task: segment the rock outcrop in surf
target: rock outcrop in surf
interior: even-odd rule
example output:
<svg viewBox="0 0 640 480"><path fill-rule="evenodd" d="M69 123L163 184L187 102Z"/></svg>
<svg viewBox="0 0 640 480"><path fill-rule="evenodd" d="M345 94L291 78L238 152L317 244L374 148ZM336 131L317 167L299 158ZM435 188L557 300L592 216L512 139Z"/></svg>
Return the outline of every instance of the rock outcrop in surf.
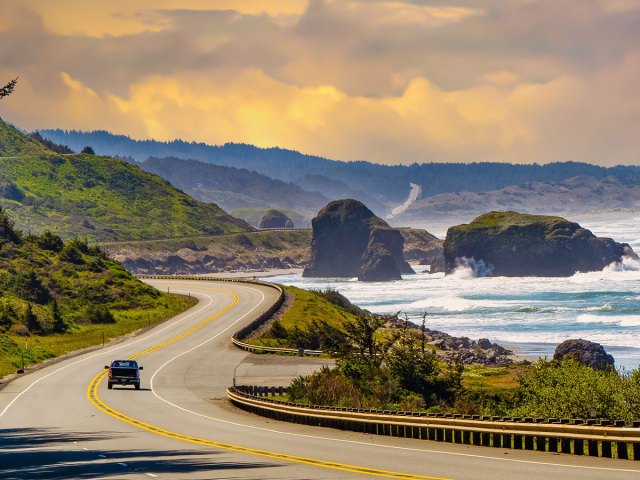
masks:
<svg viewBox="0 0 640 480"><path fill-rule="evenodd" d="M449 228L444 244L445 271L450 274L461 264L470 263L486 265L486 271L493 276L543 276L556 277L571 276L578 272L598 271L615 262L621 262L624 256L638 258L629 245L625 243L618 243L609 238L600 238L578 224L557 216L532 215L513 212L490 212L474 219L471 223Z"/></svg>
<svg viewBox="0 0 640 480"><path fill-rule="evenodd" d="M363 281L383 281L400 279L402 274L415 273L404 258L403 251L404 238L398 230L391 227L359 201L348 199L331 202L322 209L312 221L313 233L311 259L303 274L306 277L356 277Z"/></svg>
<svg viewBox="0 0 640 480"><path fill-rule="evenodd" d="M614 357L607 353L601 345L597 343L582 339L571 339L563 342L556 347L553 359L558 360L565 358L574 358L579 362L595 369L603 370L607 370L614 367Z"/></svg>

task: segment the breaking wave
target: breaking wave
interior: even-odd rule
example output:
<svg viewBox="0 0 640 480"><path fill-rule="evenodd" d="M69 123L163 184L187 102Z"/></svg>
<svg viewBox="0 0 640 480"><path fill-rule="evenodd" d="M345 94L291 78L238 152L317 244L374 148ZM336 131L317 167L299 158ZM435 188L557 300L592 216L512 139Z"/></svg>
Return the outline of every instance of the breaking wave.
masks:
<svg viewBox="0 0 640 480"><path fill-rule="evenodd" d="M612 262L609 266L605 267L603 271L608 272L615 272L636 271L640 271L640 259L629 256L624 256L621 261L617 262Z"/></svg>
<svg viewBox="0 0 640 480"><path fill-rule="evenodd" d="M491 276L494 269L494 267L490 262L486 262L483 260L477 260L474 258L460 257L455 259L455 269L451 275L458 278L474 278Z"/></svg>

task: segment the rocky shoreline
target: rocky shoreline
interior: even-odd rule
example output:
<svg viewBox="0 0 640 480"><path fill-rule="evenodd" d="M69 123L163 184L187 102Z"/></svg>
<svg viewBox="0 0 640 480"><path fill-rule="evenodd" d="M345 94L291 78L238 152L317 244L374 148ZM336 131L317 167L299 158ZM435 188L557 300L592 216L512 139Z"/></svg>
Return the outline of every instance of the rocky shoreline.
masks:
<svg viewBox="0 0 640 480"><path fill-rule="evenodd" d="M466 336L457 337L441 331L424 328L426 345L433 347L435 355L446 361L466 365L503 366L515 364L528 365L532 362L519 356L515 352L485 338L474 340ZM414 323L403 320L394 315L388 318L391 328L402 328L407 327L420 330L422 327Z"/></svg>

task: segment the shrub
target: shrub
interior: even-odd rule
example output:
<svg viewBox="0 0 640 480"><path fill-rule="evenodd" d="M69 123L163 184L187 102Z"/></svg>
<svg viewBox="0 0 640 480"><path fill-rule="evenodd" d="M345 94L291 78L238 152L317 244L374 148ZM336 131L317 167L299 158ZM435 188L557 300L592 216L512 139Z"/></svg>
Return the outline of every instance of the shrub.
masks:
<svg viewBox="0 0 640 480"><path fill-rule="evenodd" d="M541 360L522 374L512 414L518 416L573 418L609 418L624 419L628 421L640 418L640 371L636 370L629 373L597 370L579 363L574 359L565 359L559 362L555 361L549 362Z"/></svg>

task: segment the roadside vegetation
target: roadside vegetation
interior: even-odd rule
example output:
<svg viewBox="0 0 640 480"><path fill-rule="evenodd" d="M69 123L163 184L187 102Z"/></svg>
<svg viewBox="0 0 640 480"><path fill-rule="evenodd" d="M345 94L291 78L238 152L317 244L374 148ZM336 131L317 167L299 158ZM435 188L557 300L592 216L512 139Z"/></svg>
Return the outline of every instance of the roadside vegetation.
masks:
<svg viewBox="0 0 640 480"><path fill-rule="evenodd" d="M81 348L96 344L166 319L193 305L193 299L164 294L132 277L122 266L108 258L102 251L80 239L72 239L65 242L59 237L47 231L39 236L18 231L5 212L0 208L0 377L28 365Z"/></svg>
<svg viewBox="0 0 640 480"><path fill-rule="evenodd" d="M323 350L337 360L334 368L327 367L309 376L296 378L290 386L286 400L302 403L360 408L458 413L468 415L489 415L555 418L592 418L623 419L629 422L640 418L640 368L629 372L611 370L596 370L570 358L559 361L540 360L532 365L517 364L505 366L462 365L454 360L443 360L434 346L425 343L424 325L416 325L397 316L379 316L360 309L335 290L307 291L291 287L284 287L290 296L295 296L291 306L258 338L250 339L252 344Z"/></svg>

